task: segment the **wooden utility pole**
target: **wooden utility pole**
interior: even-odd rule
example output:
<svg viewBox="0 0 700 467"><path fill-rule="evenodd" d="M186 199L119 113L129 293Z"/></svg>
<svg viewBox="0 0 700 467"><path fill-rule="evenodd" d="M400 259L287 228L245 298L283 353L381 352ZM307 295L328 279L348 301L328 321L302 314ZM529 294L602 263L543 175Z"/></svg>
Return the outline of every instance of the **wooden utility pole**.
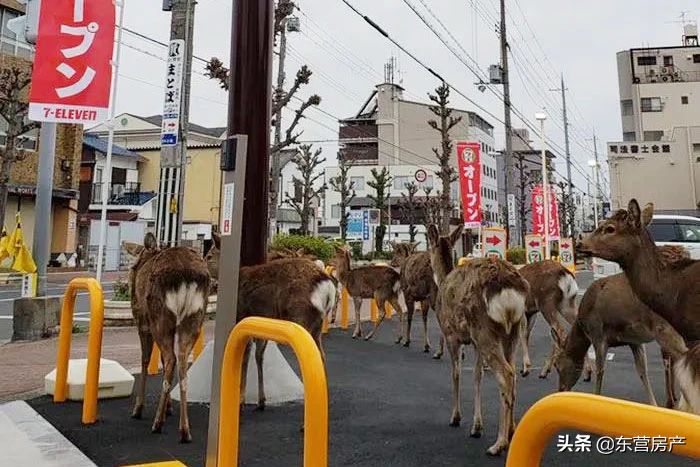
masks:
<svg viewBox="0 0 700 467"><path fill-rule="evenodd" d="M512 139L511 106L509 80L508 55L508 48L506 28L505 0L500 0L500 39L501 61L503 92L504 110L505 142L505 149L504 156L506 169L504 178L505 182L505 199L508 200L508 194L514 193L513 184L513 162ZM515 242L519 243L518 236L513 235L509 235L511 244Z"/></svg>
<svg viewBox="0 0 700 467"><path fill-rule="evenodd" d="M277 209L279 202L279 183L282 167L281 160L281 151L277 151L271 155L271 161L269 203L269 212L270 238L276 234L277 230ZM277 101L281 101L283 97L285 78L286 45L287 19L285 18L282 22L279 36L280 40L278 62L277 87L276 86ZM282 137L282 113L283 107L280 106L275 116L275 122L274 143L275 147L281 143Z"/></svg>
<svg viewBox="0 0 700 467"><path fill-rule="evenodd" d="M561 79L561 89L552 89L551 91L561 91L564 130L565 142L565 154L567 166L567 177L569 202L571 203L573 199L573 193L572 170L570 150L569 129L568 118L567 113L566 92L568 90L565 86L563 75L562 72ZM569 213L569 208L564 214L567 218L568 229L566 235L569 236L574 236L574 216L573 212Z"/></svg>

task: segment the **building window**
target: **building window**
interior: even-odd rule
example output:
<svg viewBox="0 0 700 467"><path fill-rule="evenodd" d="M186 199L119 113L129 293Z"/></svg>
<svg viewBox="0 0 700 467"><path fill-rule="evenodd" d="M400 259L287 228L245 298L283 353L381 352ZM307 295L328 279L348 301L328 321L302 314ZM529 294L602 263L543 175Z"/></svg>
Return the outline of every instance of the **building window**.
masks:
<svg viewBox="0 0 700 467"><path fill-rule="evenodd" d="M16 34L7 27L8 21L19 16L18 13L8 9L2 9L0 13L2 16L0 36L0 52L28 59L33 58L34 50L32 46L24 42L18 40Z"/></svg>
<svg viewBox="0 0 700 467"><path fill-rule="evenodd" d="M411 177L407 176L397 176L395 177L394 178L394 189L400 190L405 189L407 184L411 182Z"/></svg>
<svg viewBox="0 0 700 467"><path fill-rule="evenodd" d="M689 97L687 96L681 96L681 102L683 105L687 105L689 102Z"/></svg>
<svg viewBox="0 0 700 467"><path fill-rule="evenodd" d="M669 66L673 66L673 56L664 56L663 59L664 66L668 67Z"/></svg>
<svg viewBox="0 0 700 467"><path fill-rule="evenodd" d="M335 204L331 206L331 217L334 219L339 219L341 214L340 204Z"/></svg>
<svg viewBox="0 0 700 467"><path fill-rule="evenodd" d="M700 154L700 143L693 143L692 148L693 146L693 152L699 154Z"/></svg>
<svg viewBox="0 0 700 467"><path fill-rule="evenodd" d="M636 140L636 136L635 132L623 132L623 141L627 142L630 141L634 141Z"/></svg>
<svg viewBox="0 0 700 467"><path fill-rule="evenodd" d="M651 131L644 131L644 141L660 141L663 139L664 133L663 131L653 130Z"/></svg>
<svg viewBox="0 0 700 467"><path fill-rule="evenodd" d="M621 115L624 116L629 116L634 114L633 106L633 102L630 98L629 100L621 100Z"/></svg>
<svg viewBox="0 0 700 467"><path fill-rule="evenodd" d="M656 56L641 56L637 57L637 64L640 66L647 66L656 65L657 61Z"/></svg>
<svg viewBox="0 0 700 467"><path fill-rule="evenodd" d="M354 184L353 188L357 191L362 191L364 190L365 180L363 176L359 176L355 177L350 177L350 181Z"/></svg>
<svg viewBox="0 0 700 467"><path fill-rule="evenodd" d="M700 54L694 54L693 57L693 62L696 63L700 63Z"/></svg>
<svg viewBox="0 0 700 467"><path fill-rule="evenodd" d="M645 98L641 98L641 112L662 112L662 102L660 97L647 97Z"/></svg>

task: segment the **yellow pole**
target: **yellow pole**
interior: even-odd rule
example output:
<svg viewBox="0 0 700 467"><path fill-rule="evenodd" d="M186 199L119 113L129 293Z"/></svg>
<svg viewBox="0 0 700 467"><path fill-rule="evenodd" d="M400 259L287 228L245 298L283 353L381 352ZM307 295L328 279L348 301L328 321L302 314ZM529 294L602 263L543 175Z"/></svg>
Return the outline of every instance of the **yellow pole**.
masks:
<svg viewBox="0 0 700 467"><path fill-rule="evenodd" d="M328 316L325 316L322 322L322 332L323 334L327 334L329 331L329 325L328 320L329 322Z"/></svg>
<svg viewBox="0 0 700 467"><path fill-rule="evenodd" d="M328 399L326 375L319 349L310 334L302 327L292 322L256 317L251 317L243 320L235 326L228 338L222 362L220 393L221 397L219 419L219 450L217 454L217 466L238 466L240 408L240 389L242 358L247 342L252 338L272 340L292 347L299 361L304 387L304 443L303 466L308 467L326 467L328 448Z"/></svg>
<svg viewBox="0 0 700 467"><path fill-rule="evenodd" d="M202 325L202 327L193 348L193 361L195 360L199 357L203 350L204 344L204 328ZM156 370L157 372L157 367Z"/></svg>
<svg viewBox="0 0 700 467"><path fill-rule="evenodd" d="M159 363L161 358L160 353L158 346L154 342L151 357L148 368L148 375L154 375L158 374L159 370Z"/></svg>
<svg viewBox="0 0 700 467"><path fill-rule="evenodd" d="M393 308L390 303L386 302L385 303L385 307L386 317L387 319L391 319L393 315Z"/></svg>
<svg viewBox="0 0 700 467"><path fill-rule="evenodd" d="M378 307L375 299L371 299L370 302L370 317L372 322L375 323L378 321Z"/></svg>
<svg viewBox="0 0 700 467"><path fill-rule="evenodd" d="M348 329L349 323L349 295L345 287L342 287L341 298L341 322L340 324L341 328L345 330Z"/></svg>
<svg viewBox="0 0 700 467"><path fill-rule="evenodd" d="M57 364L54 402L64 402L67 397L67 378L71 344L74 306L78 290L88 290L90 297L90 322L89 327L87 365L82 415L82 424L93 424L97 418L97 401L104 316L104 304L102 288L94 278L75 278L69 282L64 297L61 315L57 354Z"/></svg>

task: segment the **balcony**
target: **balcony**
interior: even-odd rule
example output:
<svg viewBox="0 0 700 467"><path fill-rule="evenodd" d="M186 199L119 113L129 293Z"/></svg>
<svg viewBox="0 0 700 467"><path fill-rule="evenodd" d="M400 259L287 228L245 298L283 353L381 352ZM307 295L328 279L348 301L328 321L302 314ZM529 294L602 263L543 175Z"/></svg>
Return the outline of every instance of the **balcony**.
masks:
<svg viewBox="0 0 700 467"><path fill-rule="evenodd" d="M111 183L108 192L108 200L107 204L114 205L119 205L134 206L142 204L141 199L142 197L141 184L137 182L126 182L124 183ZM102 189L103 183L99 182L92 185L91 204L102 204Z"/></svg>
<svg viewBox="0 0 700 467"><path fill-rule="evenodd" d="M342 140L352 139L353 140L376 140L378 133L378 127L373 124L347 124L340 126L339 137Z"/></svg>

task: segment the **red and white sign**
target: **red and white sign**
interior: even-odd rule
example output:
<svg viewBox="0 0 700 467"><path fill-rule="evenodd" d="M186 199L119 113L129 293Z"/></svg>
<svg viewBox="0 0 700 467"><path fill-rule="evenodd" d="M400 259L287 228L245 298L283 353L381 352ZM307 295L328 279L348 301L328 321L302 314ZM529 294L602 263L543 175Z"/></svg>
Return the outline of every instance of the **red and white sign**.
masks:
<svg viewBox="0 0 700 467"><path fill-rule="evenodd" d="M458 162L460 185L465 228L471 228L480 227L482 220L481 195L481 185L480 144L477 142L458 142L456 147Z"/></svg>
<svg viewBox="0 0 700 467"><path fill-rule="evenodd" d="M30 95L29 118L36 121L83 124L95 124L106 120L108 111L112 76L111 62L114 44L115 18L115 8L113 0L52 0L41 3L38 35Z"/></svg>
<svg viewBox="0 0 700 467"><path fill-rule="evenodd" d="M490 227L482 229L482 237L481 241L482 245L482 257L496 257L505 261L506 257L507 235L505 229L496 227Z"/></svg>
<svg viewBox="0 0 700 467"><path fill-rule="evenodd" d="M559 259L561 264L574 274L575 272L575 262L574 243L572 238L562 238L559 243Z"/></svg>
<svg viewBox="0 0 700 467"><path fill-rule="evenodd" d="M544 242L541 236L537 234L528 234L525 236L526 258L527 264L542 261L544 257L545 253Z"/></svg>
<svg viewBox="0 0 700 467"><path fill-rule="evenodd" d="M234 205L235 183L225 183L223 187L221 215L220 234L222 236L228 236L232 235L233 223Z"/></svg>
<svg viewBox="0 0 700 467"><path fill-rule="evenodd" d="M532 213L533 233L544 236L544 199L542 185L536 185L532 191ZM549 213L549 241L560 239L560 233L558 213L556 198L555 194L551 188L548 191Z"/></svg>

